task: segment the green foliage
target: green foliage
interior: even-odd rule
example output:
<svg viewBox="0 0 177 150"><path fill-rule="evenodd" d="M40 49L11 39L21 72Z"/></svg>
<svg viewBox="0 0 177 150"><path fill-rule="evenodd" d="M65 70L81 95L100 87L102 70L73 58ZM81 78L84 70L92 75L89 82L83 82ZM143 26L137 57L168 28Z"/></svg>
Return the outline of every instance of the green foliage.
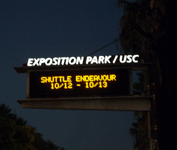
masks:
<svg viewBox="0 0 177 150"><path fill-rule="evenodd" d="M149 140L148 136L147 123L145 116L141 114L138 114L135 119L136 119L136 122L132 123L132 126L129 131L131 136L134 138L134 149L137 150L135 149L140 150L148 150L149 148Z"/></svg>
<svg viewBox="0 0 177 150"><path fill-rule="evenodd" d="M15 149L16 150L17 145L14 138L13 138L16 132L15 121L4 117L0 116L0 146L2 150L11 150Z"/></svg>
<svg viewBox="0 0 177 150"><path fill-rule="evenodd" d="M149 90L153 89L152 93L156 95L156 99L151 102L152 107L150 112L154 119L151 119L151 124L156 126L158 121L159 122L158 126L161 126L161 131L164 127L160 119L156 120L156 116L161 117L158 116L164 117L161 112L161 106L163 106L162 99L164 99L165 92L168 91L172 87L169 83L167 84L168 79L167 78L171 73L166 74L168 69L167 65L171 62L171 57L166 58L166 54L169 53L168 48L171 44L169 38L171 35L171 30L169 30L170 26L166 24L171 24L168 18L170 18L172 14L164 12L169 11L165 5L169 5L167 1L159 0L117 0L116 4L118 8L123 8L124 14L121 19L119 25L121 30L120 33L120 40L121 46L125 53L133 53L148 52L149 58L153 65L150 66L149 71ZM137 112L136 117L136 122L132 123L132 128L130 129L130 133L134 138L134 148L139 150L143 150L148 149L148 144L147 127L146 120L147 120L146 116L138 114ZM142 85L141 81L137 82L133 85L135 90L138 92L142 92ZM151 135L153 139L157 139L157 131L152 131L155 132ZM172 55L174 53L171 51ZM163 94L162 91L165 91ZM159 112L156 110L160 110Z"/></svg>
<svg viewBox="0 0 177 150"><path fill-rule="evenodd" d="M132 126L129 131L130 135L133 137L134 141L134 149L137 150L148 150L149 148L149 144L148 127L148 121L147 112L135 112L134 116L136 121L132 123ZM140 93L144 92L142 91L143 89L143 85L144 77L142 72L137 72L137 74L139 78L139 82L135 82L133 85L133 87L136 91L136 92Z"/></svg>
<svg viewBox="0 0 177 150"><path fill-rule="evenodd" d="M152 28L149 22L147 21L146 16L147 12L149 11L148 2L149 1L145 1L137 0L134 2L130 2L123 0L118 0L117 2L117 6L118 8L123 7L124 9L124 14L121 19L119 25L121 30L120 34L120 38L121 46L126 53L131 52L135 53L143 51L148 51L149 46L151 42L150 43L149 37L150 39L150 33L152 32Z"/></svg>
<svg viewBox="0 0 177 150"><path fill-rule="evenodd" d="M165 13L165 9L163 3L156 1L154 3L150 3L150 1L148 0L135 0L134 2L130 1L122 0L117 0L116 6L119 8L123 8L124 12L124 14L121 19L119 25L121 30L120 35L120 40L121 46L126 53L131 52L135 53L145 51L150 52L152 56L157 55L158 55L158 51L154 46L159 44L159 43L163 44L163 39L165 32L163 21L163 17Z"/></svg>
<svg viewBox="0 0 177 150"><path fill-rule="evenodd" d="M43 139L41 134L37 133L33 127L27 126L27 121L23 120L23 118L19 117L18 118L16 114L12 114L11 111L11 109L7 106L3 104L1 104L0 107L0 146L1 150L45 150L64 150L64 149L57 146L50 141L46 141Z"/></svg>
<svg viewBox="0 0 177 150"><path fill-rule="evenodd" d="M14 136L15 141L16 139L17 147L18 149L31 150L36 150L36 149L33 145L33 143L35 139L35 133L36 133L34 129L32 127L28 126L21 126L17 125L16 134Z"/></svg>
<svg viewBox="0 0 177 150"><path fill-rule="evenodd" d="M47 150L66 150L63 148L61 148L57 146L52 142L50 140L46 141L43 139L41 134L37 133L35 136L35 140L33 144L34 144L34 145L37 149L38 150L38 149Z"/></svg>

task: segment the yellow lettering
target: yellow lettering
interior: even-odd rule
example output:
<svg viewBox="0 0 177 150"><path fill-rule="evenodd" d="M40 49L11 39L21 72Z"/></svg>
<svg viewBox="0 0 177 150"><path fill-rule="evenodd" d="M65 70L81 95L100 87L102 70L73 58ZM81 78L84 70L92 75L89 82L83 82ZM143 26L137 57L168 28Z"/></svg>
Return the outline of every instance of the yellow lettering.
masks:
<svg viewBox="0 0 177 150"><path fill-rule="evenodd" d="M95 75L94 77L94 81L98 81L99 79L99 75Z"/></svg>
<svg viewBox="0 0 177 150"><path fill-rule="evenodd" d="M103 82L103 87L106 88L107 88L108 84L107 86L107 82Z"/></svg>
<svg viewBox="0 0 177 150"><path fill-rule="evenodd" d="M54 86L55 84L55 89L59 89L60 88L59 83L55 83Z"/></svg>
<svg viewBox="0 0 177 150"><path fill-rule="evenodd" d="M68 87L69 89L73 89L72 85L74 85L72 83L68 83Z"/></svg>
<svg viewBox="0 0 177 150"><path fill-rule="evenodd" d="M55 84L51 83L51 89L54 89L54 85Z"/></svg>
<svg viewBox="0 0 177 150"><path fill-rule="evenodd" d="M89 76L88 75L84 75L83 77L84 81L87 81L85 82L89 81Z"/></svg>
<svg viewBox="0 0 177 150"><path fill-rule="evenodd" d="M63 75L63 82L67 82L67 81Z"/></svg>
<svg viewBox="0 0 177 150"><path fill-rule="evenodd" d="M90 81L95 81L94 78L94 76L92 75L90 75Z"/></svg>
<svg viewBox="0 0 177 150"><path fill-rule="evenodd" d="M76 82L82 82L82 76L78 75L76 75Z"/></svg>
<svg viewBox="0 0 177 150"><path fill-rule="evenodd" d="M83 76L79 75L76 75L76 82L88 82L101 81L99 82L103 81L101 82L106 81L104 82L109 81L116 81L116 75L114 74L107 75L103 74L104 75L81 75Z"/></svg>
<svg viewBox="0 0 177 150"><path fill-rule="evenodd" d="M43 77L45 76L41 77L41 83L47 83L47 77Z"/></svg>
<svg viewBox="0 0 177 150"><path fill-rule="evenodd" d="M54 76L53 78L55 79L54 82L57 82L58 76Z"/></svg>
<svg viewBox="0 0 177 150"><path fill-rule="evenodd" d="M71 76L67 76L67 80L68 82L72 82L71 78L73 77Z"/></svg>
<svg viewBox="0 0 177 150"><path fill-rule="evenodd" d="M116 75L115 74L111 74L110 77L110 78L112 81L116 81Z"/></svg>
<svg viewBox="0 0 177 150"><path fill-rule="evenodd" d="M76 75L75 78L76 83L77 87L82 87L83 84L82 84L78 82L83 82L85 83L85 87L86 89L91 88L89 89L96 88L107 88L110 81L116 81L116 74L107 74L95 75L91 74L93 75ZM70 75L66 76L41 76L41 83L50 83L51 86L50 89L68 89L73 89L73 87L72 76Z"/></svg>

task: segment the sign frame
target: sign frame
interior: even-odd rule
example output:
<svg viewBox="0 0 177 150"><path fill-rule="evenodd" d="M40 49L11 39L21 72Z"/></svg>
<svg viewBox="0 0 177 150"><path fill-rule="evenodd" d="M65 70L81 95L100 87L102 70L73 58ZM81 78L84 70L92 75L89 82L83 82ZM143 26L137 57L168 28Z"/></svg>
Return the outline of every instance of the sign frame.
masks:
<svg viewBox="0 0 177 150"><path fill-rule="evenodd" d="M124 82L126 83L126 87L124 89L127 91L123 92L127 94L121 94L121 92L115 95L119 96L123 96L122 95L126 96L130 95L130 88L131 90L130 83L129 85L131 78L130 80L131 76L128 74L130 74L128 70L129 69L122 69L115 67L104 67L104 70L103 67L94 67L96 68L92 67L86 68L85 67L81 68L82 67L74 68L66 68L68 67L61 69L49 69L45 70L47 69L41 70L31 70L27 71L27 93L26 97L28 98L32 98L30 90L31 87L30 86L31 73L40 73L44 72L42 73L60 72L58 71L63 72L80 72L78 71L82 72L86 72L84 71L88 72L89 71L93 72L97 71L95 72L102 71L115 71L119 73L119 69L120 71L120 73L126 73L127 75L128 76L124 75L127 77L123 77L128 81ZM94 93L98 95L96 96L103 97L107 96L103 93L104 96L101 95L96 92L92 92L90 93ZM79 97L90 97L88 96L84 96L84 94L80 94L81 96ZM62 96L65 98L69 97L67 98L71 99L72 97L66 96ZM37 95L37 97L33 96L35 98L43 98ZM124 81L118 81L122 83ZM117 85L119 87L123 85ZM82 91L85 88L81 88ZM54 91L48 91L52 93ZM54 98L58 98L57 96L55 97L54 95ZM97 89L91 89L94 90L99 90ZM78 97L79 96L75 96L73 97ZM43 84L39 85L39 86L43 86L41 85ZM41 95L44 97L46 96ZM100 91L102 90L100 89L99 89ZM68 93L70 96L69 92ZM48 94L43 94L46 95ZM104 88L103 90L105 90ZM75 93L74 95L76 95ZM94 97L93 95L92 97ZM77 93L77 90L76 91Z"/></svg>
<svg viewBox="0 0 177 150"><path fill-rule="evenodd" d="M150 111L151 107L151 104L152 96L148 95L133 95L133 82L132 71L140 70L144 72L145 76L145 80L144 87L146 89L149 82L148 79L148 74L149 66L153 63L147 62L141 61L141 62L134 64L129 63L121 64L103 64L82 65L76 66L78 65L68 66L37 66L29 67L25 65L22 66L24 67L14 67L17 73L27 73L27 78L29 78L29 75L31 71L44 71L74 69L78 69L76 68L88 70L91 69L107 68L122 69L128 69L129 71L129 95L125 96L94 97L90 97L60 98L30 98L29 96L29 92L27 89L27 95L25 100L17 100L17 102L19 102L23 108L32 108L53 109L68 109L89 110L107 110L140 111ZM29 80L27 80L27 86L29 86ZM120 106L122 105L123 107Z"/></svg>

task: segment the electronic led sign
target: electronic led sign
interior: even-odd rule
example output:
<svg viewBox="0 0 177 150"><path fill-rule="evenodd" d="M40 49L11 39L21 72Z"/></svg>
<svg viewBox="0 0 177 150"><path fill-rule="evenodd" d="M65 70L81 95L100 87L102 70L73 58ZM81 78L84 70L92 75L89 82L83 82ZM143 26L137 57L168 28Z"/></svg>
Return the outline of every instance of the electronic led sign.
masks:
<svg viewBox="0 0 177 150"><path fill-rule="evenodd" d="M129 94L129 77L128 70L124 69L99 69L95 70L95 69L86 70L82 69L84 70L64 70L58 71L60 70L52 71L35 71L29 72L29 97L32 98L49 98L54 97L52 98L69 97L84 97L101 96L99 97L106 96L112 96L125 95Z"/></svg>

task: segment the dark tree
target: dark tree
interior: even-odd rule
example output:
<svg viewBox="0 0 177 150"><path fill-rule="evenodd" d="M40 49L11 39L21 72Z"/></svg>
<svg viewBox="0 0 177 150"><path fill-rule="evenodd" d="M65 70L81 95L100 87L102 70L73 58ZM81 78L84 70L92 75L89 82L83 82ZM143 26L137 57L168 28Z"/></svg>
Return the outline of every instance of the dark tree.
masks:
<svg viewBox="0 0 177 150"><path fill-rule="evenodd" d="M148 52L151 60L152 64L150 71L150 76L151 78L150 83L151 88L155 90L151 94L155 97L152 101L151 118L151 122L152 136L155 142L159 141L159 149L171 150L176 148L176 143L173 139L169 140L170 137L173 137L176 130L176 127L174 121L175 108L176 104L174 97L176 97L176 78L174 74L175 70L174 66L175 62L177 44L176 39L176 13L176 1L162 0L133 0L135 1L117 0L117 6L123 6L124 10L124 14L120 21L120 25L121 29L120 36L121 45L125 52ZM158 149L157 147L154 149Z"/></svg>
<svg viewBox="0 0 177 150"><path fill-rule="evenodd" d="M23 118L19 117L18 118L16 114L11 113L11 109L7 106L5 104L1 104L0 107L0 148L3 150L64 150L64 148L61 148L50 141L46 141L42 138L42 134L36 133L35 128L27 125L27 120L26 122Z"/></svg>

